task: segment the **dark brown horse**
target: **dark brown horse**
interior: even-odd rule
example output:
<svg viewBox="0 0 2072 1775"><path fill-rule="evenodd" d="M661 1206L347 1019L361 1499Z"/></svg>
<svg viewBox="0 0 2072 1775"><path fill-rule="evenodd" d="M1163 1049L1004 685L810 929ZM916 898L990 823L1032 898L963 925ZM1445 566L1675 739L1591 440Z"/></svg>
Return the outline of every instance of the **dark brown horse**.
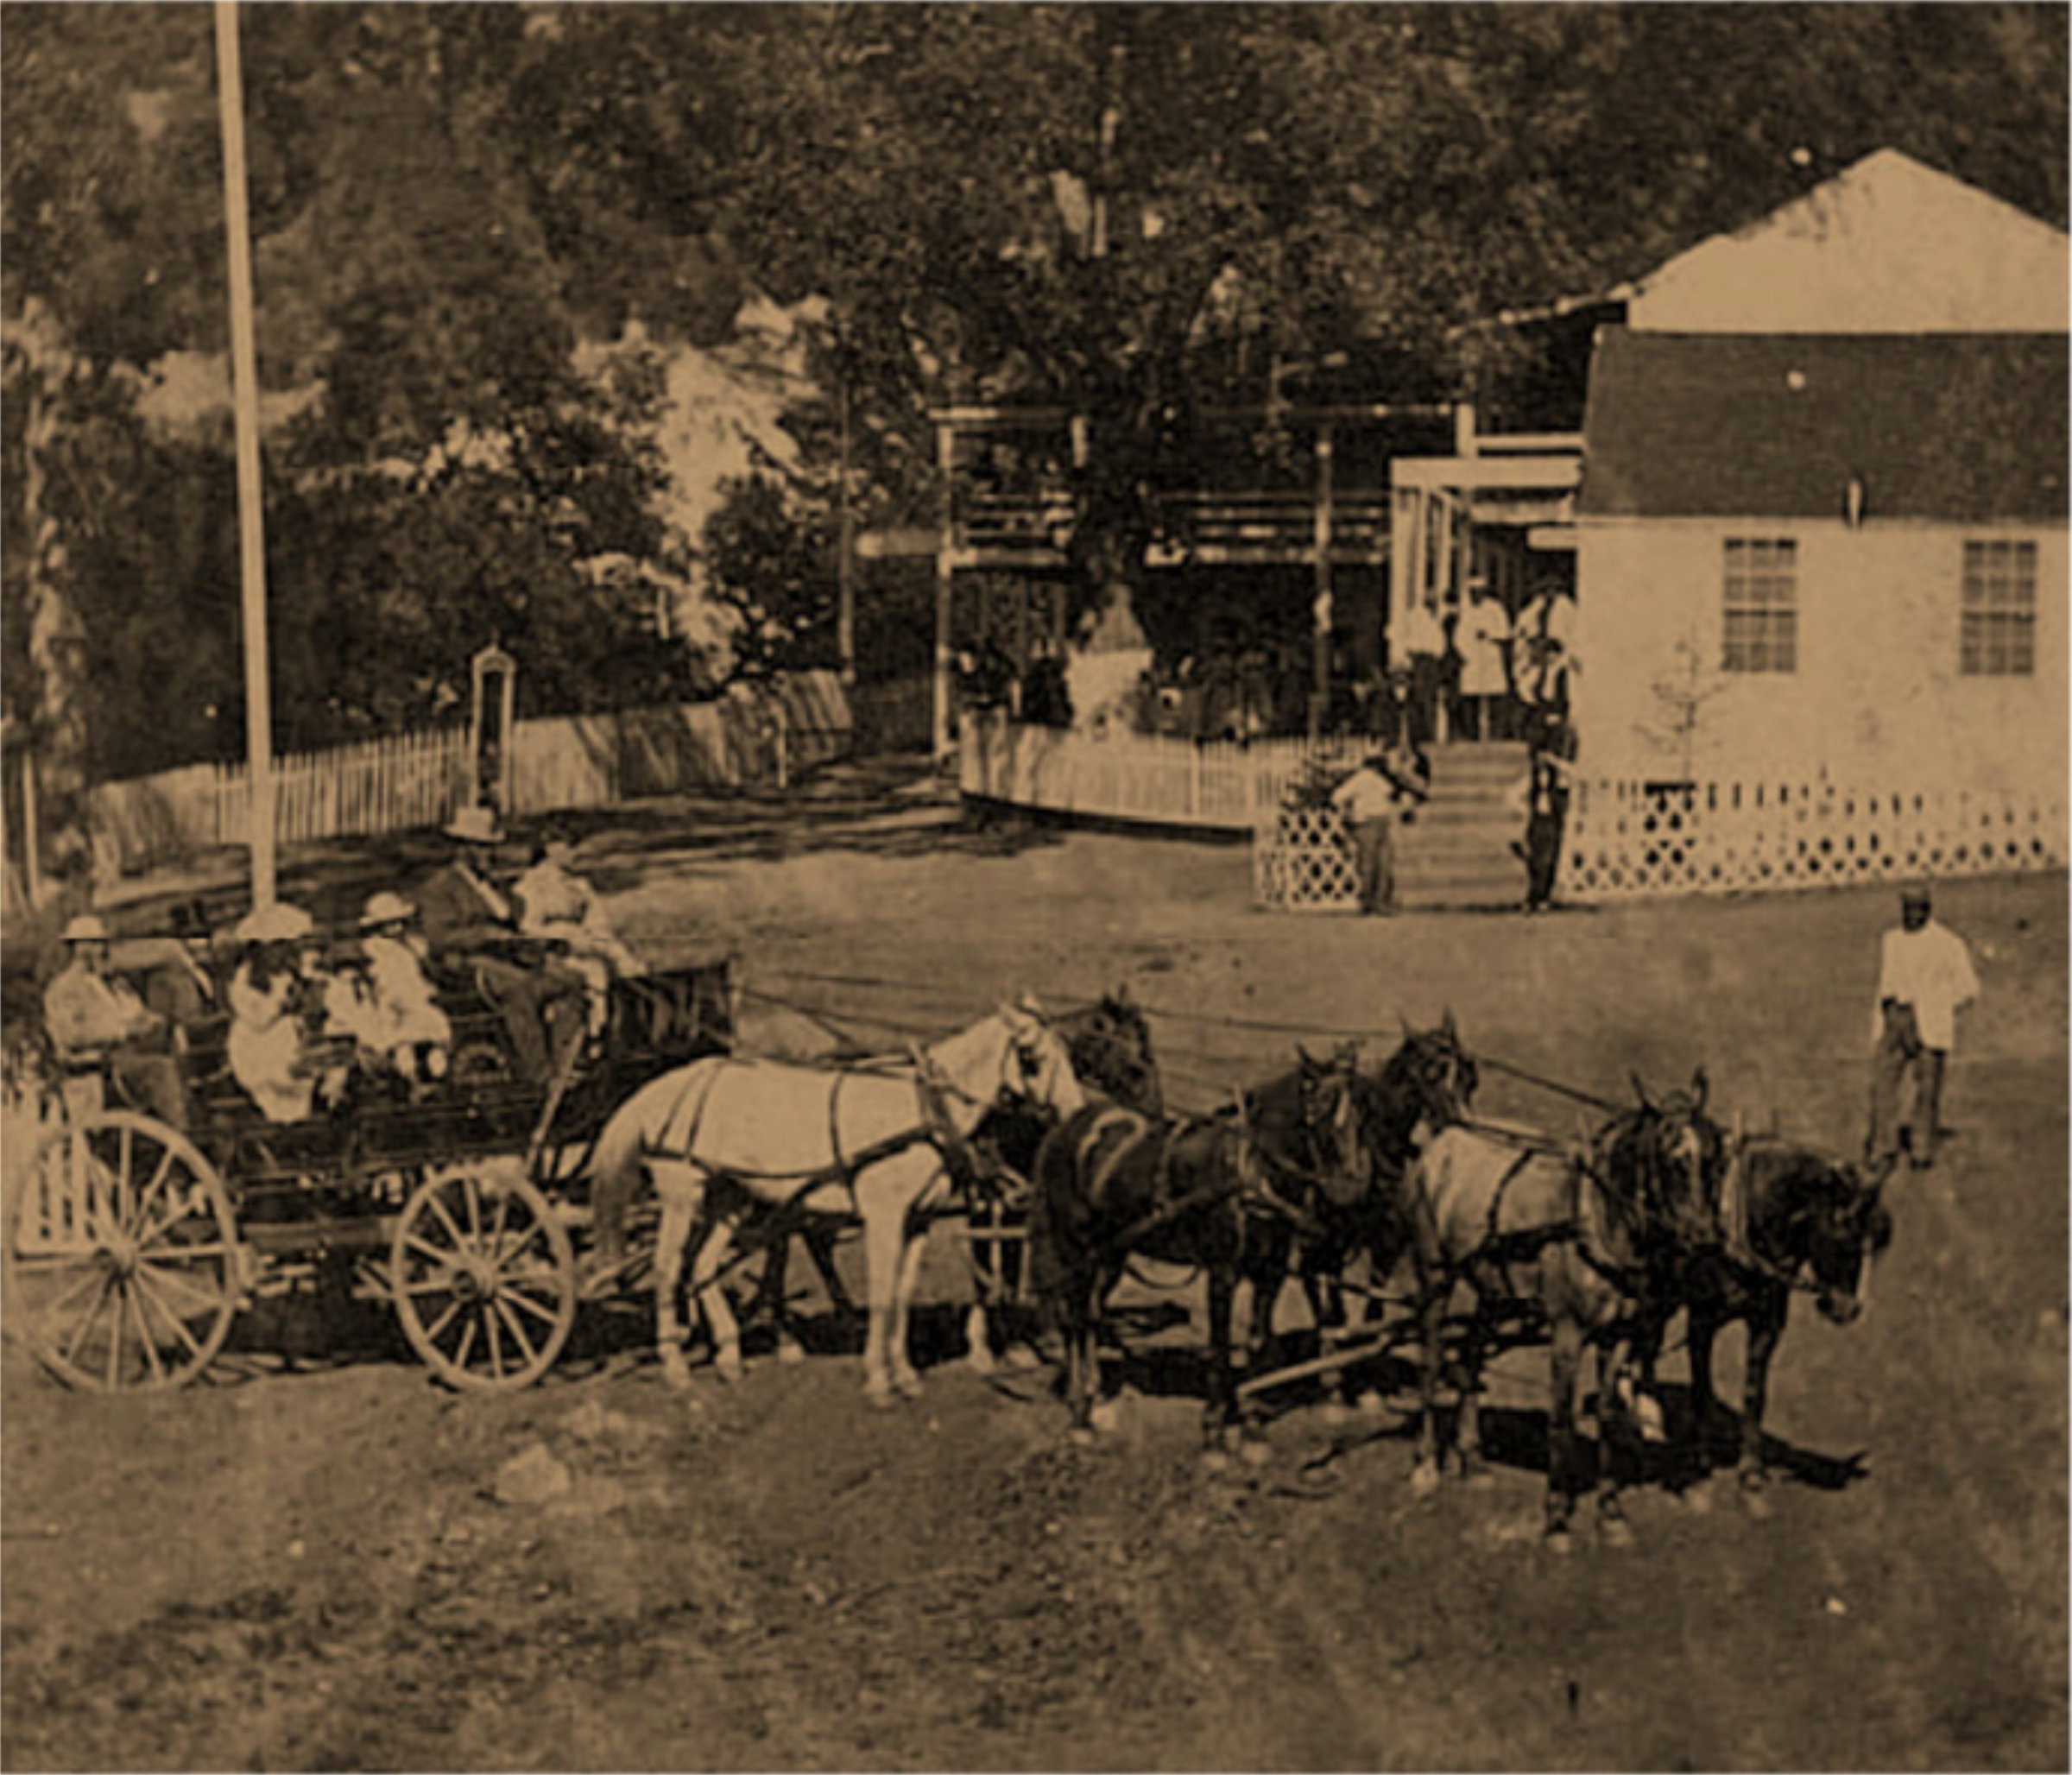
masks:
<svg viewBox="0 0 2072 1775"><path fill-rule="evenodd" d="M1114 1106L1090 1106L1067 1119L1045 1140L1038 1156L1031 1226L1033 1281L1064 1335L1066 1392L1075 1438L1089 1438L1099 1379L1095 1334L1102 1307L1132 1255L1202 1267L1207 1275L1211 1374L1203 1418L1205 1447L1216 1461L1231 1442L1243 1443L1231 1358L1233 1303L1240 1280L1283 1273L1293 1230L1308 1225L1324 1179L1363 1173L1367 1160L1360 1133L1355 1070L1348 1059L1283 1076L1245 1096L1235 1115L1162 1120Z"/></svg>
<svg viewBox="0 0 2072 1775"><path fill-rule="evenodd" d="M1361 1073L1355 1081L1361 1139L1368 1160L1362 1173L1341 1172L1336 1184L1327 1182L1314 1204L1314 1225L1297 1242L1297 1270L1312 1320L1324 1341L1348 1330L1348 1293L1361 1307L1397 1267L1412 1245L1415 1227L1403 1185L1421 1140L1465 1118L1480 1083L1477 1064L1462 1044L1450 1010L1439 1026L1419 1033L1405 1025L1404 1039L1377 1075ZM1255 1307L1258 1343L1268 1330L1279 1278L1273 1278L1264 1301ZM1348 1267L1364 1257L1369 1281L1364 1288L1348 1284ZM1341 1374L1332 1370L1323 1383L1334 1405L1342 1399ZM1305 1071L1319 1065L1304 1055Z"/></svg>
<svg viewBox="0 0 2072 1775"><path fill-rule="evenodd" d="M1598 1516L1607 1539L1627 1538L1620 1491L1638 1469L1639 1433L1627 1408L1630 1355L1656 1346L1696 1262L1697 1214L1688 1204L1715 1202L1726 1155L1725 1134L1703 1116L1705 1086L1702 1071L1690 1094L1657 1102L1642 1089L1640 1107L1612 1118L1583 1150L1568 1150L1544 1140L1452 1128L1440 1134L1418 1159L1407 1184L1417 1221L1415 1247L1424 1327L1424 1410L1415 1484L1422 1490L1436 1486L1450 1443L1437 1405L1456 1285L1465 1281L1475 1298L1458 1337L1459 1424L1451 1443L1462 1471L1471 1471L1481 1453L1476 1390L1488 1337L1504 1322L1545 1330L1551 1342L1546 1532L1551 1545L1566 1549L1575 1498L1585 1482L1575 1426L1577 1382L1585 1349L1597 1349L1602 1455Z"/></svg>
<svg viewBox="0 0 2072 1775"><path fill-rule="evenodd" d="M1697 1440L1707 1462L1721 1450L1738 1454L1739 1485L1753 1514L1764 1514L1766 1476L1763 1424L1770 1368L1785 1329L1794 1293L1810 1292L1821 1315L1834 1325L1851 1324L1867 1306L1874 1259L1891 1243L1892 1221L1880 1199L1882 1175L1866 1178L1855 1165L1771 1134L1735 1141L1724 1174L1717 1209L1720 1240L1690 1266L1684 1291L1688 1316L1688 1348ZM1719 1331L1736 1320L1747 1324L1747 1342L1738 1435L1712 1384L1712 1352ZM1651 1380L1659 1339L1639 1353L1644 1374Z"/></svg>

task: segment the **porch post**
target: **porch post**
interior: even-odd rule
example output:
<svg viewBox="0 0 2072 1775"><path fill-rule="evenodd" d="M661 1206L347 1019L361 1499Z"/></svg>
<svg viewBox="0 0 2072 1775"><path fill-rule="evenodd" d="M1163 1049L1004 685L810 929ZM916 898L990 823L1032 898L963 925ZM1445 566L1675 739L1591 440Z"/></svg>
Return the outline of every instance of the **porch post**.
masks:
<svg viewBox="0 0 2072 1775"><path fill-rule="evenodd" d="M1330 695L1330 646L1333 624L1333 599L1330 551L1332 543L1334 435L1329 421L1321 423L1316 440L1317 475L1314 516L1313 555L1316 592L1313 606L1313 680L1307 731L1312 742L1320 737L1328 715Z"/></svg>
<svg viewBox="0 0 2072 1775"><path fill-rule="evenodd" d="M941 517L936 562L936 593L934 655L932 695L932 752L938 765L950 752L951 644L955 539L953 476L956 438L951 424L938 421L937 431L938 471L941 477Z"/></svg>

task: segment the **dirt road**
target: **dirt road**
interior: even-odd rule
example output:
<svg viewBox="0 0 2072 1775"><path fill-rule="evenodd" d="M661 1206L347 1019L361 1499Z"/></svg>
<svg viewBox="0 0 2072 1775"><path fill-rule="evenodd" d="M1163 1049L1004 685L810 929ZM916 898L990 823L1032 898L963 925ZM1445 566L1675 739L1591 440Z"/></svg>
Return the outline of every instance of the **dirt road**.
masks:
<svg viewBox="0 0 2072 1775"><path fill-rule="evenodd" d="M1583 1544L1564 1562L1538 1546L1543 1366L1528 1352L1507 1358L1493 1390L1494 1483L1413 1500L1406 1418L1392 1412L1343 1426L1298 1396L1273 1421L1270 1466L1216 1476L1197 1460L1192 1330L1134 1320L1115 1432L1090 1451L1070 1449L1041 1374L971 1375L947 1305L923 1325L927 1399L887 1413L865 1406L851 1332L822 1321L812 1359L672 1395L610 1316L544 1387L508 1399L453 1398L405 1362L380 1322L256 1315L213 1383L175 1397L98 1400L60 1393L9 1349L0 1366L6 1767L2062 1768L2067 1760L2066 884L2058 878L1946 887L1938 912L1974 944L1986 996L1962 1031L1946 1163L1893 1186L1897 1236L1868 1318L1846 1331L1798 1321L1780 1354L1770 1414L1782 1476L1768 1520L1747 1517L1728 1483L1638 1496L1633 1549ZM1243 852L1083 835L1060 839L951 831L925 809L890 820L833 809L807 823L628 824L589 842L623 929L658 959L736 945L758 989L819 1009L943 1026L1028 986L1071 1002L1125 979L1148 1005L1172 1096L1198 1104L1282 1063L1288 1038L1197 1018L1387 1029L1452 1008L1470 1043L1519 1065L1603 1090L1709 1066L1721 1109L1847 1147L1860 1135L1868 1003L1889 895L1865 893L1564 914L1311 921L1251 913ZM1563 1128L1571 1112L1495 1080L1485 1107ZM907 992L799 978L807 972L910 982ZM933 1292L962 1292L946 1252ZM1739 1387L1734 1333L1720 1380Z"/></svg>

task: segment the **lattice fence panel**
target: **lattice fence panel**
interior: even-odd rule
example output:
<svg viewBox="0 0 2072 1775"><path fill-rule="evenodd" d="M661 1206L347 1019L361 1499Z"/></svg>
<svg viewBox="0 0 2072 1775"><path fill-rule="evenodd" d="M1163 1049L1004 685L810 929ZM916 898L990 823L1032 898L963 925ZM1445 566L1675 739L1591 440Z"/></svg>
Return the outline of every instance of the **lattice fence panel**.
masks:
<svg viewBox="0 0 2072 1775"><path fill-rule="evenodd" d="M1559 891L1564 898L1584 901L1661 894L1804 889L1909 876L1998 873L2063 867L2067 856L2063 799L1974 792L1848 788L1829 783L1666 785L1598 780L1578 786L1564 836Z"/></svg>
<svg viewBox="0 0 2072 1775"><path fill-rule="evenodd" d="M1272 824L1263 824L1254 832L1253 852L1255 900L1261 904L1281 910L1302 912L1356 913L1361 909L1357 874L1349 835L1336 807L1327 805L1281 807Z"/></svg>

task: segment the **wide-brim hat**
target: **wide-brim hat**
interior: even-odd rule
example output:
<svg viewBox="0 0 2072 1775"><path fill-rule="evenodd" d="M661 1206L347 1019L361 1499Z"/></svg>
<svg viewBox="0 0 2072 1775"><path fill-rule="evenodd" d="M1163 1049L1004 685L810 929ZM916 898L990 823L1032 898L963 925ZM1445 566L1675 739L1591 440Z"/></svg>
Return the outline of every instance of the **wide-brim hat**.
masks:
<svg viewBox="0 0 2072 1775"><path fill-rule="evenodd" d="M366 903L359 921L362 930L370 930L386 925L407 922L415 915L415 908L399 894L385 890L373 894Z"/></svg>
<svg viewBox="0 0 2072 1775"><path fill-rule="evenodd" d="M502 836L494 811L483 804L473 804L459 810L444 830L446 836L463 842L486 845L500 843Z"/></svg>
<svg viewBox="0 0 2072 1775"><path fill-rule="evenodd" d="M240 941L254 944L297 943L315 936L314 921L305 910L281 901L249 913L237 926L236 934Z"/></svg>
<svg viewBox="0 0 2072 1775"><path fill-rule="evenodd" d="M88 913L76 916L67 922L62 933L62 941L68 944L92 942L106 943L111 940L106 924L97 915Z"/></svg>

